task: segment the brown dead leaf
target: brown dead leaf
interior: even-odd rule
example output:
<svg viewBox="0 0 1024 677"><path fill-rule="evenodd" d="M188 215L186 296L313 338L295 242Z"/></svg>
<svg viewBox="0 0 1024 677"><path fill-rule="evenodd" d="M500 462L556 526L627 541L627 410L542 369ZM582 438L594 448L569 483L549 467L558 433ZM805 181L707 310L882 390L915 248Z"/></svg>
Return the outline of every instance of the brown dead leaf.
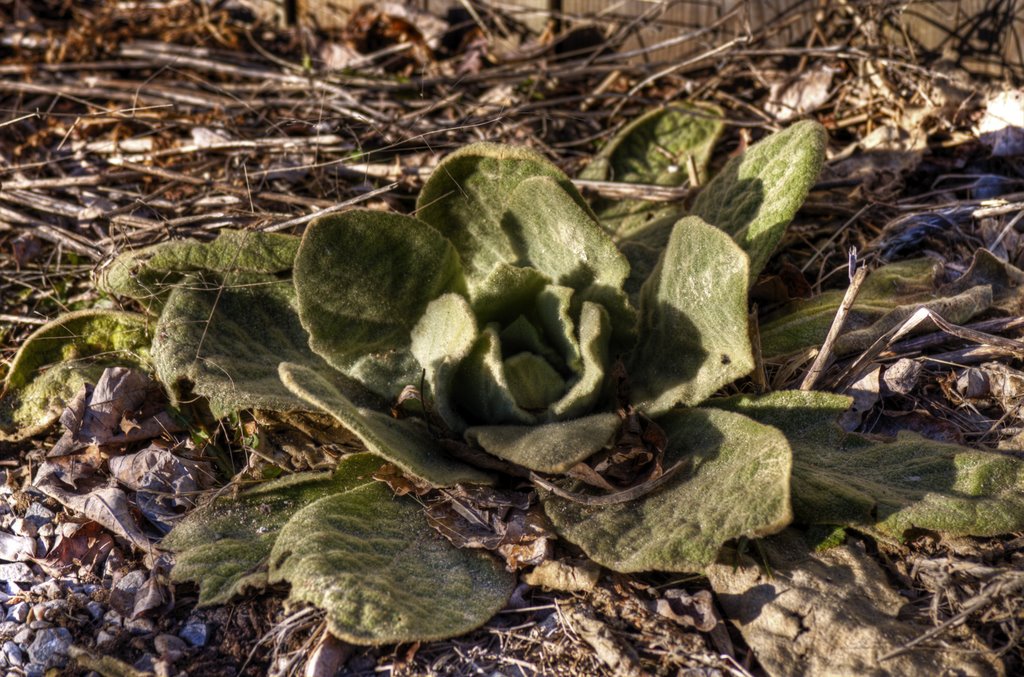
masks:
<svg viewBox="0 0 1024 677"><path fill-rule="evenodd" d="M94 571L101 566L114 545L113 538L102 525L94 521L88 521L83 524L71 535L62 537L41 564L49 570L61 572L72 567L87 567Z"/></svg>
<svg viewBox="0 0 1024 677"><path fill-rule="evenodd" d="M531 571L523 575L522 581L532 586L553 590L568 592L583 592L591 590L596 586L600 577L601 567L589 559L544 560Z"/></svg>
<svg viewBox="0 0 1024 677"><path fill-rule="evenodd" d="M125 486L136 491L136 503L139 509L150 522L164 533L169 532L184 510L194 506L194 497L211 483L212 472L208 464L187 459L176 455L169 450L157 445L152 445L136 453L109 459L108 464L112 476Z"/></svg>
<svg viewBox="0 0 1024 677"><path fill-rule="evenodd" d="M794 119L816 109L828 101L835 71L833 67L823 64L792 76L780 79L770 85L769 99L765 106L765 112L782 122Z"/></svg>
<svg viewBox="0 0 1024 677"><path fill-rule="evenodd" d="M654 611L660 615L670 619L684 627L693 627L701 632L710 632L718 623L718 619L714 609L713 595L708 590L701 590L692 595L681 589L669 589L664 591L663 597L654 601Z"/></svg>
<svg viewBox="0 0 1024 677"><path fill-rule="evenodd" d="M486 487L458 485L454 488L440 490L427 498L426 517L430 524L457 547L491 550L502 556L511 571L538 564L550 556L551 542L556 536L539 504L534 503L534 495L529 493L497 490Z"/></svg>
<svg viewBox="0 0 1024 677"><path fill-rule="evenodd" d="M1003 672L991 654L944 650L940 643L930 644L927 651L915 651L881 662L880 658L930 629L902 619L899 612L906 602L890 585L885 573L857 542L818 552L811 551L798 532L790 530L761 541L764 560L743 556L738 563L730 561L710 566L706 572L727 617L736 625L768 674L793 676L830 675L997 675Z"/></svg>
<svg viewBox="0 0 1024 677"><path fill-rule="evenodd" d="M609 626L599 619L591 607L582 603L575 603L560 608L562 616L570 627L577 635L594 649L595 653L615 677L640 677L643 673L636 650L623 639L616 635Z"/></svg>

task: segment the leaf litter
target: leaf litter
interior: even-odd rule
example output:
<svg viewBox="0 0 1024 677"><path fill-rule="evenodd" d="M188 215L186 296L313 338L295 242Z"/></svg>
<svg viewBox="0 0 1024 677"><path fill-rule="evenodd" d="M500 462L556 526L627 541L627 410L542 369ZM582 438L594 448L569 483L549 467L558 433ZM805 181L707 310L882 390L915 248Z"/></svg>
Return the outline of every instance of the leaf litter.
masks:
<svg viewBox="0 0 1024 677"><path fill-rule="evenodd" d="M890 255L898 251L900 255L915 251L927 251L930 246L934 247L934 243L942 243L938 250L947 256L953 267L954 274L956 264L970 259L971 252L967 250L972 230L973 223L972 218L981 218L984 210L999 209L998 205L991 207L987 205L975 204L967 216L955 213L949 221L956 227L949 228L947 223L945 228L941 229L933 227L919 229L912 232L907 230L899 231L894 229L890 232L885 232L885 237L876 243L879 251L883 251ZM826 230L826 236L814 236L815 229L823 226L810 223L798 223L797 231L800 237L821 241L834 236L834 232L838 232L838 237L829 243L832 249L824 248L825 258L822 258L817 249L810 249L783 245L783 249L788 255L792 255L798 265L803 265L811 256L817 256L818 260L810 262L817 266L820 271L815 278L812 266L807 266L804 271L809 272L809 276L815 288L819 288L823 281L826 286L829 281L828 276L829 270L826 262L829 258L835 266L837 259L842 259L847 244L853 239L862 238L866 240L865 232L870 232L887 222L885 211L890 208L874 206L861 216L861 223L856 223L841 230ZM1006 442L1012 450L1014 430L1013 419L1009 417L1011 412L1016 412L1012 396L1015 392L1009 391L1005 386L993 391L989 385L989 393L986 395L984 386L975 389L971 393L978 393L973 399L977 402L973 407L979 411L966 411L958 415L953 419L960 423L966 416L968 426L966 430L980 443ZM939 379L947 378L951 375L955 376L959 373L966 373L967 370L958 369L954 367L947 369L938 363L930 362L927 355L922 356L910 355L912 359L924 366L925 373L919 384L918 389L910 388L908 392L888 394L881 398L877 405L888 404L898 397L911 397L915 400L917 405L931 411L945 419L960 405L952 400L947 400L935 394L942 391L939 387ZM50 247L53 243L67 247L69 251L77 251L80 255L88 257L96 254L98 247L88 240L83 240L76 226L60 221L60 214L58 210L62 207L58 204L48 204L36 198L29 198L36 201L27 204L9 203L15 205L9 208L15 219L21 210L27 209L34 213L42 214L46 218L52 221L49 228L42 230L42 235ZM916 589L920 590L922 595L932 595L931 599L956 599L956 595L950 596L949 591L957 586L965 586L965 579L971 579L967 586L973 585L979 579L991 580L993 572L982 572L981 565L969 562L961 567L956 576L943 578L927 577L921 578L923 573L934 572L936 566L941 568L942 564L937 563L931 568L929 562L938 562L949 563L948 556L945 561L939 557L930 560L927 549L917 551L925 553L920 565L914 569L914 573L910 580L927 580L928 584L917 584ZM870 111L865 120L870 120L872 116L891 120L898 129L901 122L899 111L872 111L868 108L857 109L858 105L865 105L866 98L861 98L875 87L891 87L893 84L880 84L878 79L871 79L863 82L857 78L847 76L847 80L842 80L842 76L839 72L841 79L835 86L843 88L844 97L835 98L831 100L840 102L833 104L835 113L850 115L852 110L854 116L865 110ZM891 176L890 182L887 186L872 185L868 183L847 183L853 187L851 196L841 195L843 186L838 190L834 188L825 188L836 196L840 195L835 205L842 207L848 204L857 204L857 201L871 196L871 191L879 191L883 188L893 191L903 191L910 177L906 174L921 171L921 163L916 163L909 165L900 165ZM73 453L77 456L85 453L83 460L84 469L77 469L72 465L61 470L62 474L55 475L54 480L59 487L67 486L60 477L67 477L76 480L76 489L79 482L87 488L92 475L103 463L102 455L110 452L102 452L102 446L96 446L98 450L89 452L89 444ZM146 244L154 235L154 231L149 229L151 225L143 221L133 223L126 219L120 218L115 214L114 224L123 229L128 241L138 244ZM89 188L80 188L71 183L66 186L58 185L54 188L41 185L37 187L17 188L44 193L48 192L55 193L59 199L75 201L92 201L89 195ZM220 213L212 210L204 214L197 222L202 225L211 224L215 227L218 222L232 224L253 223L253 216L244 212L234 212L227 210ZM91 48L86 41L82 41L77 35L69 35L60 39L59 46L63 54L60 58L70 59L64 62L73 62L69 54L85 55ZM960 169L956 164L959 160L940 155L930 160L931 165L926 165L923 172L923 176L942 176L947 173ZM994 608L997 604L988 607L984 605L994 600L1013 598L1007 596L1007 591L1012 591L1014 587L1004 584L992 586L988 597L982 598L983 603L979 606L967 606L968 612L964 618L970 620L973 614L977 618L976 608ZM989 554L996 557L996 561L1006 562L1013 566L1019 552L1020 547L1014 540L1010 540L1005 550L994 550ZM727 68L711 78L712 83L709 88L713 87L728 93L731 85L740 81L729 79L737 76L730 74L728 66L732 63L726 60ZM971 199L971 193L975 188L971 185L964 187L954 185L951 189L947 186L945 194L935 196L940 200L960 200L964 198ZM522 655L539 655L540 659L529 659L541 661L551 659L544 659L544 649L538 650L535 644L509 637L506 641L506 648L518 644L519 648L526 647ZM146 45L129 46L125 52L130 54L133 47L136 57L140 51L144 58L152 58L156 64L160 64L161 60L168 52L162 52ZM667 92L680 91L681 81L675 81L670 78L654 85L651 94L658 96L664 96ZM367 172L381 172L385 178L409 175L395 172L394 167L384 166L369 166L347 171L364 172L363 176L367 176ZM427 666L422 661L435 657L436 653L420 648L413 657L411 661L403 661L393 660L395 664L401 663L408 667L416 665ZM160 26L160 21L164 16L159 16L138 24L147 30L158 32L169 31L172 38L177 39L182 36L175 35L173 29ZM557 141L562 141L566 138L574 138L573 134L564 127L553 131L543 132L538 124L530 133L539 134L555 134L551 137ZM897 83L904 84L913 82L912 70L902 71L897 68L887 75ZM6 307L19 308L26 308L25 316L29 316L28 308L34 306L38 307L41 302L45 308L45 299L30 297L29 302L19 301ZM159 197L152 202L150 209L159 212L163 211L175 218L182 218L175 214L173 205L161 203ZM919 545L920 541L910 541L909 546L906 550L892 550L893 556L897 562L911 555ZM936 617L935 621L941 623L942 614L951 611L951 615L945 618L954 618L965 609L963 607L947 611L940 602L935 607L934 612ZM839 135L860 133L862 123L854 122L837 127ZM266 189L268 218L274 218L272 213L275 208L279 208L282 203L274 203L273 189ZM985 620L988 628L1003 628L995 632L1012 632L1012 628L1000 625L998 613L994 613L994 619ZM479 639L481 648L474 659L483 662L490 660L501 662L501 658L487 660L488 651L485 641ZM216 32L224 30L224 25L219 30L210 26L210 35L216 36L220 39L228 38L226 45L230 45L230 26L228 23L227 34ZM132 523L138 528L146 522L139 519L140 515L129 511L130 521L125 521L125 531ZM912 213L915 209L914 202L923 200L917 196L912 196L896 209L907 209ZM100 139L104 133L112 133L113 127L104 127L100 124L97 131L90 130L88 134L98 134ZM41 139L45 139L47 133L51 136L60 135L67 130L56 129L46 132L33 142L42 143ZM87 162L95 163L102 156L101 146L96 145L95 156L87 156ZM38 270L30 270L25 280L34 280L36 285L40 279ZM390 660L387 653L376 653L374 660L385 664ZM281 156L271 149L266 149L266 158L271 162ZM616 619L614 613L606 613L603 623L610 621L614 624L621 621ZM281 37L281 42L277 43L284 53L288 53L287 37ZM129 181L141 179L144 174L133 174L129 171L126 177ZM116 17L112 14L91 19L101 24L102 20L110 20ZM735 112L732 102L724 98L724 93L721 102L725 104L730 112ZM915 154L920 152L920 146L914 146L906 151L900 150L901 153ZM201 100L205 97L213 97L216 93L208 92L202 92L194 95ZM650 666L654 653L640 651ZM410 160L399 160L398 169L402 169L401 162L409 162L413 164L420 159L410 155ZM17 180L30 180L17 175L18 169L8 166L7 171L14 173ZM1016 649L1011 641L1005 647L1012 656L1014 651L1019 651L1019 645ZM862 36L854 32L854 37L866 39L870 48L872 38L866 34ZM109 240L104 244L100 241L99 247L112 249L113 240ZM120 429L125 438L133 427L129 422L128 430ZM983 173L987 169L982 161L969 160L967 164L974 162L980 162ZM83 534L83 539L95 539L98 543L101 539L97 536L87 536ZM228 55L233 47L229 46L223 50L224 56ZM497 636L505 636L499 626L498 634L492 633L492 637ZM326 153L335 152L328 141ZM179 51L178 56L187 53L190 45L183 50ZM594 671L604 670L594 663L592 667ZM885 22L892 19L886 15L879 17ZM830 65L827 64L828 57L821 60L827 69ZM868 149L862 149L857 151L869 156ZM1014 204L1013 196L1003 204ZM770 375L775 375L773 364L769 370ZM83 443L80 439L73 444L81 447ZM813 203L808 209L814 214L815 207ZM237 33L232 36L240 41L242 37ZM58 84L59 87L68 87L67 82ZM838 181L850 180L848 174L846 178L835 179ZM204 103L192 103L201 109ZM71 271L69 278L75 279L75 272ZM916 235L925 235L924 239L912 237ZM26 323L18 327L31 327L31 324ZM846 122L841 115L836 118L842 122ZM1013 260L1014 252L1010 251L1008 256ZM883 575L879 572L874 578L880 579ZM763 667L769 659L766 652L766 659L762 663ZM170 157L173 164L174 153L164 157ZM203 209L211 209L212 205L204 205ZM537 667L545 666L544 662L538 662ZM130 147L125 145L126 152L131 153ZM340 173L344 174L347 168L343 166ZM505 66L505 72L515 71ZM972 553L967 557L976 557L978 553ZM949 348L949 337L944 339ZM114 195L113 200L124 199ZM855 243L861 245L863 250L864 241ZM169 11L187 11L180 9L172 9ZM129 488L129 492L135 492L136 488ZM831 35L840 29L833 28ZM257 200L262 201L263 196L257 196ZM207 237L205 232L201 232L201 237ZM313 169L313 172L324 171L320 169ZM250 68L247 63L242 69ZM766 95L770 93L765 91L760 95ZM186 224L178 227L189 228ZM269 65L269 70L277 67ZM426 154L420 158L430 158ZM1002 583L997 578L994 583ZM340 115L346 115L351 112L344 112ZM12 339L11 345L17 345ZM85 527L81 527L79 532L83 531ZM954 557L961 557L964 555L954 555ZM829 180L826 174L825 183ZM445 651L442 645L439 650ZM183 165L178 169L186 169ZM1007 638L1013 634L1005 634ZM858 191L864 192L857 196ZM384 58L382 55L374 58ZM486 73L484 70L476 73ZM604 111L599 106L598 111ZM113 233L107 238L113 238ZM884 563L888 560L882 557ZM954 563L963 560L953 560ZM486 88L481 84L480 89ZM171 85L178 86L178 82ZM931 552L933 558L936 553ZM755 645L755 652L759 651ZM699 653L692 653L693 657ZM997 218L1003 215L996 214ZM145 38L145 33L140 37ZM1004 218L1004 223L1009 221ZM842 62L841 58L836 62ZM484 86L487 80L483 80ZM187 158L187 154L181 157ZM91 169L95 170L95 164ZM885 547L891 547L884 543ZM731 669L727 665L725 669ZM172 170L175 165L171 164ZM633 626L639 628L644 626ZM563 646L561 648L572 648ZM627 76L617 76L622 78ZM930 199L926 196L925 200Z"/></svg>

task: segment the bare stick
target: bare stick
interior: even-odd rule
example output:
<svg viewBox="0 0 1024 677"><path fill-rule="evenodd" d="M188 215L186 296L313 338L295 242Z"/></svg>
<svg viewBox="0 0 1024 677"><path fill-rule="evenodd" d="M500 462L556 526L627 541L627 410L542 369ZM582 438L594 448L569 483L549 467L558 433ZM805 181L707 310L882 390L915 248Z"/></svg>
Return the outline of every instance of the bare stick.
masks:
<svg viewBox="0 0 1024 677"><path fill-rule="evenodd" d="M861 286L866 278L867 268L863 265L855 273L846 292L823 344L814 361L805 376L799 389L805 391L812 390L831 361L833 354L834 345L844 324Z"/></svg>

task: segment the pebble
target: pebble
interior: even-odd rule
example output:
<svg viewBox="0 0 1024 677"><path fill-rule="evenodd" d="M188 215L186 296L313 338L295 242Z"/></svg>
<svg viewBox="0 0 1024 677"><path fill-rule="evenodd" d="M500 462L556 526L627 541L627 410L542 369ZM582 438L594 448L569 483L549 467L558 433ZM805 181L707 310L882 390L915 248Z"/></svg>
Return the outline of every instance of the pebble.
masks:
<svg viewBox="0 0 1024 677"><path fill-rule="evenodd" d="M181 659L187 649L186 643L180 638L176 636L168 634L159 634L154 640L154 645L157 653L171 663L174 663Z"/></svg>
<svg viewBox="0 0 1024 677"><path fill-rule="evenodd" d="M135 670L146 673L153 673L155 670L155 657L147 654L138 659L132 666Z"/></svg>
<svg viewBox="0 0 1024 677"><path fill-rule="evenodd" d="M17 535L32 538L34 539L37 535L37 527L35 524L24 519L19 518L14 520L10 527L12 532Z"/></svg>
<svg viewBox="0 0 1024 677"><path fill-rule="evenodd" d="M50 622L45 620L39 619L40 620L35 620L30 623L29 626L32 630L41 630L53 627L53 624Z"/></svg>
<svg viewBox="0 0 1024 677"><path fill-rule="evenodd" d="M62 628L51 628L40 630L28 649L29 657L33 663L41 664L45 668L58 667L64 667L67 662L67 654L72 641L72 635L67 629Z"/></svg>
<svg viewBox="0 0 1024 677"><path fill-rule="evenodd" d="M34 631L27 627L22 627L13 637L14 642L22 646L27 645L32 638Z"/></svg>
<svg viewBox="0 0 1024 677"><path fill-rule="evenodd" d="M90 601L85 605L85 609L93 620L101 620L106 612L104 605L96 601Z"/></svg>
<svg viewBox="0 0 1024 677"><path fill-rule="evenodd" d="M198 620L192 619L187 622L184 627L179 633L179 636L194 647L204 647L208 639L208 628L206 624Z"/></svg>
<svg viewBox="0 0 1024 677"><path fill-rule="evenodd" d="M45 666L35 663L31 663L25 667L25 677L45 677L46 671Z"/></svg>
<svg viewBox="0 0 1024 677"><path fill-rule="evenodd" d="M119 626L123 624L123 619L120 613L112 609L110 609L105 612L104 616L104 620L108 623L114 624Z"/></svg>
<svg viewBox="0 0 1024 677"><path fill-rule="evenodd" d="M20 666L24 665L25 661L24 653L19 645L12 641L8 641L3 644L2 653L9 666Z"/></svg>
<svg viewBox="0 0 1024 677"><path fill-rule="evenodd" d="M9 584L13 584L17 582L27 582L35 580L35 576L28 565L24 563L9 563L5 564L0 564L0 580L6 580ZM15 594L22 591L20 588L14 593L11 592L10 587L6 590L10 594Z"/></svg>
<svg viewBox="0 0 1024 677"><path fill-rule="evenodd" d="M155 632L156 628L154 623L152 620L145 618L138 618L126 621L124 626L132 635L141 635Z"/></svg>
<svg viewBox="0 0 1024 677"><path fill-rule="evenodd" d="M33 502L26 511L25 517L25 521L32 523L38 528L44 525L51 524L55 517L55 513L38 502Z"/></svg>
<svg viewBox="0 0 1024 677"><path fill-rule="evenodd" d="M56 580L50 579L32 586L30 590L34 593L52 600L62 597L63 591L59 583Z"/></svg>
<svg viewBox="0 0 1024 677"><path fill-rule="evenodd" d="M10 621L18 623L23 623L27 619L29 611L29 605L26 601L21 601L9 607L4 619L6 621Z"/></svg>
<svg viewBox="0 0 1024 677"><path fill-rule="evenodd" d="M97 633L96 638L95 637L97 646L108 642L112 642L117 636L104 630L102 630Z"/></svg>
<svg viewBox="0 0 1024 677"><path fill-rule="evenodd" d="M14 635L21 628L21 623L13 621L6 621L0 622L0 636L7 637Z"/></svg>

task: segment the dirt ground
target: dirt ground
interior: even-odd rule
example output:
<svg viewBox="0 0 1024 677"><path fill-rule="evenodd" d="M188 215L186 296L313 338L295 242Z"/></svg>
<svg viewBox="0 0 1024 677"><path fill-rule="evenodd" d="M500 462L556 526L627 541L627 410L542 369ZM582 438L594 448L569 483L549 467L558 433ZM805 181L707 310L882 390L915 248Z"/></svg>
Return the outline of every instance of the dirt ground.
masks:
<svg viewBox="0 0 1024 677"><path fill-rule="evenodd" d="M1017 266L1024 260L1024 140L985 135L986 114L1024 83L1024 73L1008 65L979 69L975 42L965 39L930 52L904 35L902 4L837 3L817 12L810 31L781 43L788 17L741 34L697 31L685 41L690 56L666 60L655 44L637 47L628 40L658 13L632 21L561 16L540 35L485 2L440 19L368 6L342 30L279 26L259 20L242 2L0 0L0 357L0 376L27 335L62 312L118 303L95 292L94 273L119 252L174 238L212 239L224 227L298 233L317 215L340 205L382 206L407 214L426 175L445 153L476 140L530 145L575 176L608 137L642 112L669 101L710 102L725 111L726 131L711 161L714 170L739 149L798 118L816 118L830 133L826 168L768 268L757 307L763 319L779 306L778 284L812 293L844 287L850 249L868 266L930 254L963 271L982 246ZM61 435L57 425L19 442L0 442L0 533L39 540L36 557L0 559L0 666L10 674L199 675L759 675L787 655L764 637L772 662L728 620L719 597L707 602L713 629L698 632L692 618L657 612L666 590L705 591L736 585L726 564L709 577L602 573L598 584L580 593L519 586L508 607L475 633L449 641L360 649L330 638L321 611L286 607L276 589L228 605L196 610L197 590L168 582L169 556L149 560L89 515L33 488L34 474ZM1020 674L1024 669L1024 533L985 539L949 539L923 532L898 543L850 530L842 535L850 561L819 560L820 567L843 566L887 589L899 642L876 674L906 674L904 657L932 652L961 674ZM933 357L911 393L869 404L860 429L883 437L909 428L930 438L1022 454L1018 358L996 351L951 355L971 343L947 337L892 347L884 359ZM213 491L238 478L260 477L268 462L241 441L257 429L286 453L289 470L330 467L339 449L290 443L288 430L254 419L229 421L186 436L195 449L216 448L228 462ZM1005 366L1011 384L1001 395L971 400L955 387L967 367L984 363ZM766 387L785 390L802 381L813 354L763 365ZM844 645L872 620L852 610L816 641ZM1019 310L982 319L989 334L1021 338ZM820 589L821 605L843 607L850 599ZM806 674L828 674L827 668L800 663Z"/></svg>

